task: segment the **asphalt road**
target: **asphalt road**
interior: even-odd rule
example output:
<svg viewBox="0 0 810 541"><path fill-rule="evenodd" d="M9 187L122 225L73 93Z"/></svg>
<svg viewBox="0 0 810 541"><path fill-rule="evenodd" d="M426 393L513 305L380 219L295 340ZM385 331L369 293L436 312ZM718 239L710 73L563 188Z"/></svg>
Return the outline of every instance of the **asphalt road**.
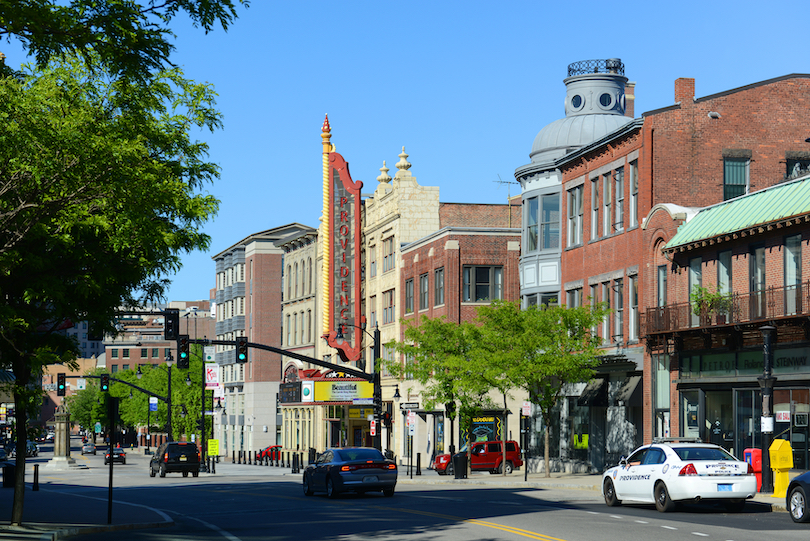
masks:
<svg viewBox="0 0 810 541"><path fill-rule="evenodd" d="M176 522L172 527L86 535L81 538L93 541L125 539L139 541L227 539L233 541L274 540L443 540L453 541L538 539L549 541L626 541L630 539L651 539L669 541L697 538L720 541L807 540L810 525L795 525L786 513L772 513L766 505L748 502L744 513L730 514L720 507L690 506L668 514L658 513L653 506L624 506L609 509L596 491L513 487L432 485L417 481L399 483L394 498L384 498L381 494L345 495L334 501L322 495L304 497L298 475L252 475L242 466L239 476L229 474L229 464L221 464L217 475L182 478L178 473L162 479L148 477L146 456L132 454L125 466L114 465L114 499L160 510ZM104 510L108 478L100 455L80 457L92 468L80 475L47 475L41 481L45 489L63 492L69 505L95 505Z"/></svg>

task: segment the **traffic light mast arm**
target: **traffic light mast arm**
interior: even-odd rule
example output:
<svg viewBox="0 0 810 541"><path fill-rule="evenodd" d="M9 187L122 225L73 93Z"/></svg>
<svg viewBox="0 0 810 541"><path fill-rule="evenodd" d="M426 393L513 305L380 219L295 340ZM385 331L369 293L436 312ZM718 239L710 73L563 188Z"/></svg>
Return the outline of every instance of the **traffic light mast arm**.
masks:
<svg viewBox="0 0 810 541"><path fill-rule="evenodd" d="M326 368L345 373L370 382L374 382L374 374L363 372L347 366L332 363L308 356L274 347L256 343L248 342L248 347L268 351L298 360ZM233 340L190 339L189 342L193 344L236 346L237 342Z"/></svg>
<svg viewBox="0 0 810 541"><path fill-rule="evenodd" d="M160 395L131 383L114 377L109 377L110 381L113 381L125 384L142 392L151 396L153 396L166 403L168 403L168 399ZM66 376L72 378L80 378L101 379L101 375L87 375L83 376Z"/></svg>

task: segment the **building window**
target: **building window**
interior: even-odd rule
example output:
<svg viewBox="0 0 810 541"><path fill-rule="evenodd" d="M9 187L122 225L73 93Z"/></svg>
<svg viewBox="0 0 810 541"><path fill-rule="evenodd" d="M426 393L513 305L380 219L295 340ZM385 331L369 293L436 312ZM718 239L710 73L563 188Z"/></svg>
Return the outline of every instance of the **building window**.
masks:
<svg viewBox="0 0 810 541"><path fill-rule="evenodd" d="M695 314L694 306L691 303L691 296L694 292L696 287L702 287L702 258L699 257L689 259L688 285L688 289L690 297L690 307L692 308L690 312L692 320L692 326L698 326L700 323L700 314Z"/></svg>
<svg viewBox="0 0 810 541"><path fill-rule="evenodd" d="M413 279L408 279L405 283L405 305L404 312L407 314L414 312L414 283Z"/></svg>
<svg viewBox="0 0 810 541"><path fill-rule="evenodd" d="M373 328L377 326L376 311L376 296L371 296L369 299L369 325Z"/></svg>
<svg viewBox="0 0 810 541"><path fill-rule="evenodd" d="M589 300L591 305L595 305L598 304L598 284L594 284L589 286ZM598 336L598 329L596 323L591 329L592 336Z"/></svg>
<svg viewBox="0 0 810 541"><path fill-rule="evenodd" d="M657 267L657 306L660 307L666 306L667 302L667 269L666 265L661 265Z"/></svg>
<svg viewBox="0 0 810 541"><path fill-rule="evenodd" d="M419 297L420 301L420 305L419 306L420 310L426 310L429 306L429 285L428 274L427 273L420 275L419 283L420 285L420 293Z"/></svg>
<svg viewBox="0 0 810 541"><path fill-rule="evenodd" d="M286 316L286 343L288 346L291 345L292 336L291 335L291 317L288 313Z"/></svg>
<svg viewBox="0 0 810 541"><path fill-rule="evenodd" d="M526 236L527 252L532 252L538 249L538 198L535 197L528 200L527 203L527 217Z"/></svg>
<svg viewBox="0 0 810 541"><path fill-rule="evenodd" d="M292 298L292 278L291 267L289 264L287 267L287 295L286 299L288 299L288 300Z"/></svg>
<svg viewBox="0 0 810 541"><path fill-rule="evenodd" d="M623 279L616 279L613 285L614 293L614 326L612 339L613 342L620 343L624 340L623 329L624 304L623 293Z"/></svg>
<svg viewBox="0 0 810 541"><path fill-rule="evenodd" d="M308 283L308 294L312 294L313 288L313 263L311 258L309 258L308 261L308 271L307 275Z"/></svg>
<svg viewBox="0 0 810 541"><path fill-rule="evenodd" d="M546 195L542 197L541 232L542 249L546 250L559 248L560 224L559 194Z"/></svg>
<svg viewBox="0 0 810 541"><path fill-rule="evenodd" d="M764 246L758 246L751 249L749 256L750 262L750 314L752 318L759 318L766 316L766 271L765 260L766 252Z"/></svg>
<svg viewBox="0 0 810 541"><path fill-rule="evenodd" d="M122 370L129 370L129 364L123 364L122 366Z"/></svg>
<svg viewBox="0 0 810 541"><path fill-rule="evenodd" d="M637 160L630 162L630 200L629 204L630 220L630 227L638 226L638 164Z"/></svg>
<svg viewBox="0 0 810 541"><path fill-rule="evenodd" d="M129 348L124 348L122 351L122 357L125 358L129 358L130 356L130 352Z"/></svg>
<svg viewBox="0 0 810 541"><path fill-rule="evenodd" d="M394 237L390 237L383 242L384 255L383 264L383 273L394 269L395 265L395 254Z"/></svg>
<svg viewBox="0 0 810 541"><path fill-rule="evenodd" d="M293 313L292 318L292 340L289 345L293 345L296 343L297 337L297 333L298 315Z"/></svg>
<svg viewBox="0 0 810 541"><path fill-rule="evenodd" d="M568 246L573 246L582 243L583 198L583 187L581 185L568 191Z"/></svg>
<svg viewBox="0 0 810 541"><path fill-rule="evenodd" d="M114 348L110 350L111 354L111 358L117 359L118 357L118 349L116 348Z"/></svg>
<svg viewBox="0 0 810 541"><path fill-rule="evenodd" d="M371 278L376 277L377 273L376 266L376 246L370 246L369 249L370 264L369 265L369 273Z"/></svg>
<svg viewBox="0 0 810 541"><path fill-rule="evenodd" d="M148 356L148 348L141 348L141 353L140 355L141 359L147 358Z"/></svg>
<svg viewBox="0 0 810 541"><path fill-rule="evenodd" d="M488 302L497 299L503 299L503 267L475 266L468 266L463 268L463 296L462 301L467 302Z"/></svg>
<svg viewBox="0 0 810 541"><path fill-rule="evenodd" d="M731 250L718 252L718 263L717 288L720 293L728 294L732 292L732 254Z"/></svg>
<svg viewBox="0 0 810 541"><path fill-rule="evenodd" d="M111 368L111 373L114 374L118 372L118 368L119 368L117 364L112 364L110 368Z"/></svg>
<svg viewBox="0 0 810 541"><path fill-rule="evenodd" d="M387 291L383 292L383 324L389 324L395 322L395 290L392 289Z"/></svg>
<svg viewBox="0 0 810 541"><path fill-rule="evenodd" d="M620 167L615 172L615 200L616 202L614 227L616 231L622 231L624 228L624 212L623 208L624 200L624 168Z"/></svg>
<svg viewBox="0 0 810 541"><path fill-rule="evenodd" d="M601 293L602 301L605 305L605 307L608 311L604 317L602 324L602 336L603 342L607 343L611 341L610 324L610 318L611 316L609 312L611 307L610 282L603 282L601 285Z"/></svg>
<svg viewBox="0 0 810 541"><path fill-rule="evenodd" d="M640 314L638 304L638 276L631 276L629 279L629 293L630 309L629 320L628 339L633 341L638 340L639 334Z"/></svg>
<svg viewBox="0 0 810 541"><path fill-rule="evenodd" d="M728 200L746 194L748 190L749 172L749 159L725 158L724 163L723 199Z"/></svg>
<svg viewBox="0 0 810 541"><path fill-rule="evenodd" d="M294 265L293 275L294 291L293 289L294 297L290 297L293 298L297 298L299 295L299 291L298 287L299 283L298 264L297 261Z"/></svg>
<svg viewBox="0 0 810 541"><path fill-rule="evenodd" d="M434 270L434 306L444 305L444 268Z"/></svg>
<svg viewBox="0 0 810 541"><path fill-rule="evenodd" d="M307 320L306 322L307 334L306 338L308 344L312 342L312 311L311 309L307 311Z"/></svg>
<svg viewBox="0 0 810 541"><path fill-rule="evenodd" d="M152 358L159 358L159 348L152 348Z"/></svg>
<svg viewBox="0 0 810 541"><path fill-rule="evenodd" d="M590 237L592 241L599 237L599 209L600 205L599 192L599 176L591 180L591 215L590 219L591 223L591 233Z"/></svg>
<svg viewBox="0 0 810 541"><path fill-rule="evenodd" d="M787 169L786 170L786 177L787 179L799 177L810 172L810 159L786 158Z"/></svg>
<svg viewBox="0 0 810 541"><path fill-rule="evenodd" d="M801 234L785 237L784 264L785 308L785 314L794 314L801 311L801 286L802 274L801 269L802 265Z"/></svg>
<svg viewBox="0 0 810 541"><path fill-rule="evenodd" d="M612 212L611 208L612 204L611 175L612 174L608 173L603 176L603 181L602 185L603 189L603 211L602 215L603 221L603 236L609 236L612 232Z"/></svg>
<svg viewBox="0 0 810 541"><path fill-rule="evenodd" d="M569 290L566 292L567 302L567 308L577 308L582 306L582 297L583 291L581 287L576 289Z"/></svg>

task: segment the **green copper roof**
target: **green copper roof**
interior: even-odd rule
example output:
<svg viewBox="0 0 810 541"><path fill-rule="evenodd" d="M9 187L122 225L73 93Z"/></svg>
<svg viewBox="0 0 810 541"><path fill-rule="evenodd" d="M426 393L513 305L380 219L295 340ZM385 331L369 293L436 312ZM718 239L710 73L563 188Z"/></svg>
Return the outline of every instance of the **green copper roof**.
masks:
<svg viewBox="0 0 810 541"><path fill-rule="evenodd" d="M677 233L664 247L664 251L672 251L682 246L728 234L744 231L754 227L800 216L810 213L810 177L803 178L781 184L742 196L702 209L690 220L679 227Z"/></svg>

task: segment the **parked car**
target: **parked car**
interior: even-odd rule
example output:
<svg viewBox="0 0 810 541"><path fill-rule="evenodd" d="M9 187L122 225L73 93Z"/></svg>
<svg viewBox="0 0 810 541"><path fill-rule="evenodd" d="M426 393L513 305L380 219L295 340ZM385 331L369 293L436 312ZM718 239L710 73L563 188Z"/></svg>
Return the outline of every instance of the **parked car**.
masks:
<svg viewBox="0 0 810 541"><path fill-rule="evenodd" d="M379 450L367 447L327 448L316 460L314 464L309 464L303 474L303 491L306 496L310 496L315 492L325 492L328 497L333 498L344 492L355 492L361 494L374 491L381 491L387 498L394 495L398 471L395 462L385 458Z"/></svg>
<svg viewBox="0 0 810 541"><path fill-rule="evenodd" d="M124 450L120 448L113 448L112 453L112 459L113 463L118 462L122 464L126 464L126 454ZM105 454L104 461L105 466L110 463L110 451L108 450Z"/></svg>
<svg viewBox="0 0 810 541"><path fill-rule="evenodd" d="M474 442L470 455L470 471L488 471L492 473L501 473L504 467L508 475L523 465L520 448L517 442L511 440L506 442L506 460L504 464L501 441ZM440 475L454 475L454 467L450 454L437 455L432 466ZM467 454L468 447L465 445L454 457Z"/></svg>
<svg viewBox="0 0 810 541"><path fill-rule="evenodd" d="M677 502L720 501L731 511L739 511L744 508L745 500L754 497L757 492L757 481L751 464L737 459L720 446L702 443L698 440L691 441L668 439L662 439L636 449L628 458L622 457L618 465L603 473L602 490L607 506L616 506L627 501L655 504L659 512L673 511Z"/></svg>
<svg viewBox="0 0 810 541"><path fill-rule="evenodd" d="M810 495L810 472L806 472L792 479L789 484L786 495L786 506L793 522L801 523L810 521L810 509L808 509L808 495Z"/></svg>
<svg viewBox="0 0 810 541"><path fill-rule="evenodd" d="M38 456L39 451L39 447L35 442L28 440L26 443L26 457L34 457ZM9 457L16 457L16 442L12 441L6 449L7 453Z"/></svg>
<svg viewBox="0 0 810 541"><path fill-rule="evenodd" d="M155 454L151 456L149 467L149 475L152 477L159 473L161 477L165 477L167 473L173 473L177 472L182 473L183 477L187 477L190 472L193 477L198 477L200 466L200 454L195 443L185 442L165 442L156 450Z"/></svg>
<svg viewBox="0 0 810 541"><path fill-rule="evenodd" d="M276 460L276 456L280 451L282 445L271 445L260 451L257 456L258 460L263 461L267 457L271 460Z"/></svg>
<svg viewBox="0 0 810 541"><path fill-rule="evenodd" d="M97 453L96 447L94 443L90 442L87 442L82 445L81 452L82 455L87 454L91 454L96 455Z"/></svg>

